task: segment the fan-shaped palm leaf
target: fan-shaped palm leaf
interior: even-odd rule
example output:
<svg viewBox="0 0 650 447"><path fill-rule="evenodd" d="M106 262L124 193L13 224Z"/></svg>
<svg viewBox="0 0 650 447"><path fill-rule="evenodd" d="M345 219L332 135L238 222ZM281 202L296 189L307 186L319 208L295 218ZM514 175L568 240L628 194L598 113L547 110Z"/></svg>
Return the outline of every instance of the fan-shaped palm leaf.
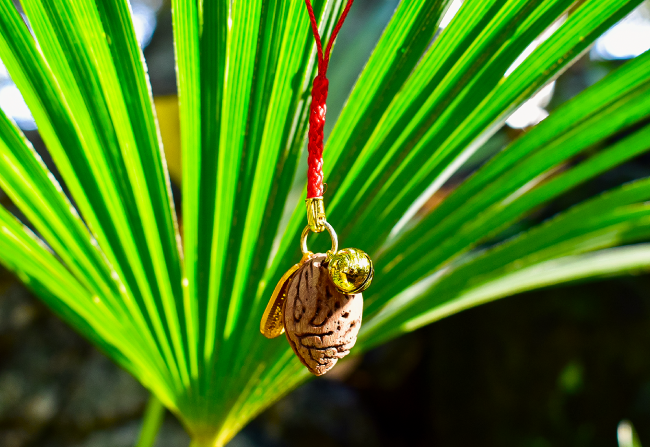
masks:
<svg viewBox="0 0 650 447"><path fill-rule="evenodd" d="M259 317L282 270L297 260L299 230L304 226L304 206L287 200L304 143L314 51L303 3L291 0L214 2L172 0L182 135L182 232L178 228L146 71L126 0L22 0L33 36L11 0L0 0L0 55L34 115L36 123L70 193L68 198L15 125L0 112L0 184L36 232L0 207L0 259L59 314L136 377L182 420L197 445L223 445L257 413L308 377L283 340L268 341L258 333ZM641 55L557 110L548 119L494 156L427 216L408 219L421 201L435 193L502 124L509 114L564 70L606 30L640 4L642 0L467 0L449 26L436 35L450 0L401 2L370 58L330 136L325 152L328 218L338 229L343 243L366 249L376 260L376 282L367 294L366 315L357 352L462 309L532 288L615 273L642 271L650 267L650 247L638 243L650 237L650 181L643 179L591 199L527 231L513 225L555 197L650 148L650 54ZM330 33L342 1L315 1L322 32ZM509 68L532 42L555 22L559 28L510 72ZM293 213L287 225L281 225L284 210ZM510 227L512 236L504 241L497 236Z"/></svg>

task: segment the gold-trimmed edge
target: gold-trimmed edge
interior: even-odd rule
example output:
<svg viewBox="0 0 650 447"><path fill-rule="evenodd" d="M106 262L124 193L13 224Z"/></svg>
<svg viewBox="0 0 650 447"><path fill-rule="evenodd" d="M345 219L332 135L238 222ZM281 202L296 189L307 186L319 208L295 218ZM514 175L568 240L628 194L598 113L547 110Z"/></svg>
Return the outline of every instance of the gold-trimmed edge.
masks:
<svg viewBox="0 0 650 447"><path fill-rule="evenodd" d="M296 273L305 262L313 256L313 253L309 252L304 254L300 262L291 267L281 278L276 286L266 307L260 323L260 332L267 338L272 339L284 334L283 314L284 304L286 300L288 287L291 280Z"/></svg>

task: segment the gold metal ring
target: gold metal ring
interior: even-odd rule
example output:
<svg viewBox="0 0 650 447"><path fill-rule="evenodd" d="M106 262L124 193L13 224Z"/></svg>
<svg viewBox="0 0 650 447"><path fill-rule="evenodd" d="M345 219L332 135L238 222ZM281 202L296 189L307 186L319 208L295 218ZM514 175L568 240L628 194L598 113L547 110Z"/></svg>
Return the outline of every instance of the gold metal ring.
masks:
<svg viewBox="0 0 650 447"><path fill-rule="evenodd" d="M333 227L326 221L321 224L323 224L329 233L331 238L332 246L331 253L334 254L338 252L338 240L337 235ZM309 253L307 245L307 237L310 231L310 227L308 224L304 229L301 235L301 250L303 254Z"/></svg>

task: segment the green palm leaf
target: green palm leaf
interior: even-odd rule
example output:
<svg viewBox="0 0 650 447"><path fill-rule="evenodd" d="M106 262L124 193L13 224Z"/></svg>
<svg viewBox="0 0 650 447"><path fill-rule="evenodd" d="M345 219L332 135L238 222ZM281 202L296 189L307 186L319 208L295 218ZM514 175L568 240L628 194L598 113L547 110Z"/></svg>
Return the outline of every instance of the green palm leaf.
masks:
<svg viewBox="0 0 650 447"><path fill-rule="evenodd" d="M0 207L0 261L32 288L52 309L136 377L185 424L196 445L222 445L261 410L306 379L307 374L283 340L266 340L257 332L262 310L283 270L297 261L299 234L304 225L304 205L291 194L307 131L310 83L315 73L315 50L301 1L172 2L183 159L181 231L177 221L145 67L126 0L22 0L33 36L11 0L0 0L0 57L24 96L69 193L69 198L15 125L0 111L0 185L28 221L22 222ZM376 261L375 285L366 293L366 314L357 352L461 310L526 290L606 275L645 271L650 267L650 211L650 183L646 178L590 199L542 223L521 224L534 211L573 188L650 149L650 52L638 57L558 109L548 119L490 159L426 217L413 217L422 202L441 188L518 107L564 70L605 31L640 4L642 0L467 0L451 23L437 34L449 0L401 2L368 61L330 135L325 152L328 219L338 230L343 244L365 248ZM343 4L342 0L314 2L322 33L329 36ZM139 445L151 444L162 413L154 398ZM559 29L534 49L530 44L552 25ZM528 47L529 57L518 60Z"/></svg>

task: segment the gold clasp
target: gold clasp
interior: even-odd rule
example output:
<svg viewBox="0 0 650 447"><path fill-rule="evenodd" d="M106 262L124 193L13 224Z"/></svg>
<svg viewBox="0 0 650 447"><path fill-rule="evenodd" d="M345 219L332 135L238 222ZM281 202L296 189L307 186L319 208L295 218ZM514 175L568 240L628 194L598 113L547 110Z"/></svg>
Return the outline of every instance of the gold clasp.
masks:
<svg viewBox="0 0 650 447"><path fill-rule="evenodd" d="M306 203L308 223L309 228L312 232L317 233L323 232L326 228L325 224L326 222L326 218L323 199L322 197L312 198L306 199Z"/></svg>
<svg viewBox="0 0 650 447"><path fill-rule="evenodd" d="M332 256L338 252L338 240L337 235L333 227L325 220L323 223L324 228L329 232L332 244L332 248L327 252L328 258ZM310 252L307 246L307 237L311 229L308 225L304 229L301 235L301 250L304 255Z"/></svg>

